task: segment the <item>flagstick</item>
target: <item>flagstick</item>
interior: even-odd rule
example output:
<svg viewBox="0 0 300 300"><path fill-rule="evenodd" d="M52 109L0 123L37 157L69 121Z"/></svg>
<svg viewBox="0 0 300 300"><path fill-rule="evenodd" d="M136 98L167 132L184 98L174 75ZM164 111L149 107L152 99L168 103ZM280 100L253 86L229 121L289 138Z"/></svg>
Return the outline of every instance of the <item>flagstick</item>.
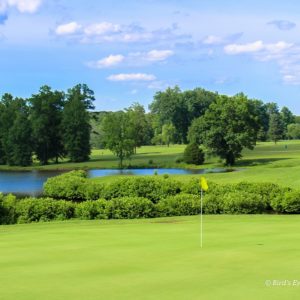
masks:
<svg viewBox="0 0 300 300"><path fill-rule="evenodd" d="M201 249L203 245L203 191L201 187L201 214L200 212L201 216L201 226L200 224L201 230Z"/></svg>

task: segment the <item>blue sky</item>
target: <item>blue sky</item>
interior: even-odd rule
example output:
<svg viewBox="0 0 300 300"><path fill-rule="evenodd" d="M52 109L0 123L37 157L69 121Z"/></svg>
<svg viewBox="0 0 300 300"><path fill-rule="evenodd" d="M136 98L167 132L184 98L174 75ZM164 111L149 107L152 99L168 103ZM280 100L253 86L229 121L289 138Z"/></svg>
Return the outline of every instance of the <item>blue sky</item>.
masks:
<svg viewBox="0 0 300 300"><path fill-rule="evenodd" d="M155 92L177 84L184 90L199 87L231 95L242 91L252 98L276 102L281 106L288 106L295 113L300 115L300 25L300 3L296 0L276 1L260 0L228 1L188 0L184 1L166 0L123 1L117 0L103 1L87 0L83 1L49 0L0 0L0 93L9 92L16 96L27 97L36 92L41 85L47 84L56 89L64 90L78 83L86 83L95 91L97 110L115 110L124 108L137 101L147 106L152 100Z"/></svg>

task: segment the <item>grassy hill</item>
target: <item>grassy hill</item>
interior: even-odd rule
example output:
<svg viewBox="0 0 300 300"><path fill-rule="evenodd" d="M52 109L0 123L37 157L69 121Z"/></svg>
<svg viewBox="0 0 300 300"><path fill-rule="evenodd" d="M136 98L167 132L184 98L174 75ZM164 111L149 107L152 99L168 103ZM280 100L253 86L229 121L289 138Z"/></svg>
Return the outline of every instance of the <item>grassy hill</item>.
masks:
<svg viewBox="0 0 300 300"><path fill-rule="evenodd" d="M82 221L32 224L28 225L1 226L0 248L1 284L1 299L9 300L46 299L155 299L207 299L297 299L299 292L299 286L276 286L276 280L288 280L297 284L299 279L300 240L299 235L300 227L299 216L244 215L245 216L204 216L204 247L200 249L200 217L182 217L146 220Z"/></svg>

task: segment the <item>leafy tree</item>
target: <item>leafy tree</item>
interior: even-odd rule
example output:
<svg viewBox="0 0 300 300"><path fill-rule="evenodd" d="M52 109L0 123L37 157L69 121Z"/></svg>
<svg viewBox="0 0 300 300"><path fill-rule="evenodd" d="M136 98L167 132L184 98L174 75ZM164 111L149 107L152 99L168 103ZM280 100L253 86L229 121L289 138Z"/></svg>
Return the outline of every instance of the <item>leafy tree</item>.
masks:
<svg viewBox="0 0 300 300"><path fill-rule="evenodd" d="M282 119L280 114L278 113L273 113L270 115L269 124L269 133L268 131L269 139L272 140L276 144L278 140L279 140L283 137L284 131L284 127Z"/></svg>
<svg viewBox="0 0 300 300"><path fill-rule="evenodd" d="M131 138L134 142L135 150L135 154L136 152L136 148L141 146L147 144L149 140L150 131L149 124L147 120L144 107L138 103L135 103L129 107L129 108L125 110L128 115L129 119L129 129L128 127L131 137Z"/></svg>
<svg viewBox="0 0 300 300"><path fill-rule="evenodd" d="M87 109L94 109L93 103L94 99L93 95L93 91L89 89L86 85L78 85L73 88L68 90L67 99L64 109L63 114L62 122L63 142L65 150L68 156L72 162L80 162L88 160L91 152L90 136L91 130L90 119L90 115Z"/></svg>
<svg viewBox="0 0 300 300"><path fill-rule="evenodd" d="M189 125L191 124L192 120L201 116L204 115L205 111L209 108L210 104L217 100L218 95L217 93L211 92L201 88L197 88L193 90L187 90L182 93L183 101L187 106L188 110Z"/></svg>
<svg viewBox="0 0 300 300"><path fill-rule="evenodd" d="M120 162L119 164L122 169L123 167L123 163L124 159L128 159L134 154L135 142L132 138L130 126L130 119L128 114L122 111L111 113L104 118L102 122L103 140L106 148L110 150L118 157Z"/></svg>
<svg viewBox="0 0 300 300"><path fill-rule="evenodd" d="M62 112L64 104L64 92L52 91L50 87L45 85L40 88L39 93L34 95L29 99L30 105L30 116L32 128L34 151L38 159L43 165L48 164L49 159L55 159L57 163L59 157L63 157L65 153L64 151L61 132Z"/></svg>
<svg viewBox="0 0 300 300"><path fill-rule="evenodd" d="M163 125L162 130L161 139L162 137L162 142L164 142L169 148L170 143L174 142L175 132L176 134L176 129L173 124L170 123L168 124Z"/></svg>
<svg viewBox="0 0 300 300"><path fill-rule="evenodd" d="M233 97L219 96L218 97L217 101L211 104L205 115L201 117L197 123L197 128L202 129L197 133L194 127L194 135L196 134L200 136L192 138L202 141L207 148L213 153L225 159L227 165L233 165L236 161L236 159L242 157L241 153L244 147L245 148L253 149L257 139L257 135L259 128L257 121L258 116L253 113L253 108L246 96L242 94L239 94Z"/></svg>
<svg viewBox="0 0 300 300"><path fill-rule="evenodd" d="M288 125L295 123L295 117L291 111L286 107L284 106L281 110L281 112L280 113L283 124L284 133L284 137L288 136L287 135L287 129Z"/></svg>
<svg viewBox="0 0 300 300"><path fill-rule="evenodd" d="M193 164L200 165L204 163L204 154L203 152L196 143L190 143L185 149L183 159L187 164Z"/></svg>
<svg viewBox="0 0 300 300"><path fill-rule="evenodd" d="M295 139L300 139L300 124L295 123L293 124L289 124L287 127L287 134L288 138Z"/></svg>
<svg viewBox="0 0 300 300"><path fill-rule="evenodd" d="M32 161L32 153L33 149L32 147L31 128L31 124L29 120L28 108L25 101L21 99L18 100L20 106L16 112L16 116L14 120L13 125L9 130L8 134L7 145L8 150L7 157L7 164L14 166L27 166L31 165Z"/></svg>
<svg viewBox="0 0 300 300"><path fill-rule="evenodd" d="M0 104L0 163L2 164L6 164L7 162L7 154L9 151L7 146L8 136L9 129L10 129L12 125L15 118L15 113L17 109L17 102L16 102L11 94L6 93L2 96Z"/></svg>
<svg viewBox="0 0 300 300"><path fill-rule="evenodd" d="M157 92L154 97L154 100L150 106L151 112L154 114L158 115L159 120L161 128L165 124L171 123L175 125L177 137L177 142L182 143L186 143L188 128L190 123L189 121L187 104L185 103L178 85L173 88L169 88L163 92Z"/></svg>
<svg viewBox="0 0 300 300"><path fill-rule="evenodd" d="M28 110L26 105L26 101L20 98L13 98L13 96L9 94L4 94L0 102L0 159L2 164L25 166L31 163L32 150L31 131L28 119Z"/></svg>

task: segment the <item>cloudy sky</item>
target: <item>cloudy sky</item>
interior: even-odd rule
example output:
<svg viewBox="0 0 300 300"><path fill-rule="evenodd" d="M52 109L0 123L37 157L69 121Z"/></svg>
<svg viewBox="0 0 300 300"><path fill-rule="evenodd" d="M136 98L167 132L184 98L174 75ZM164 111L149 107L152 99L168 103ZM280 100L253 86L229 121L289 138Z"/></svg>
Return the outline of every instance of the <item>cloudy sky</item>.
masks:
<svg viewBox="0 0 300 300"><path fill-rule="evenodd" d="M300 113L300 4L298 0L275 1L263 0L211 0L187 0L183 1L171 0L112 0L106 1L84 0L0 0L0 93L9 92L17 96L27 97L36 92L42 84L47 84L56 89L66 89L78 83L87 83L95 92L97 100L96 105L98 110L114 110L124 108L136 100L146 106L151 102L155 92L177 84L184 90L199 87L231 95L243 91L250 97L278 103L290 107L296 115Z"/></svg>

